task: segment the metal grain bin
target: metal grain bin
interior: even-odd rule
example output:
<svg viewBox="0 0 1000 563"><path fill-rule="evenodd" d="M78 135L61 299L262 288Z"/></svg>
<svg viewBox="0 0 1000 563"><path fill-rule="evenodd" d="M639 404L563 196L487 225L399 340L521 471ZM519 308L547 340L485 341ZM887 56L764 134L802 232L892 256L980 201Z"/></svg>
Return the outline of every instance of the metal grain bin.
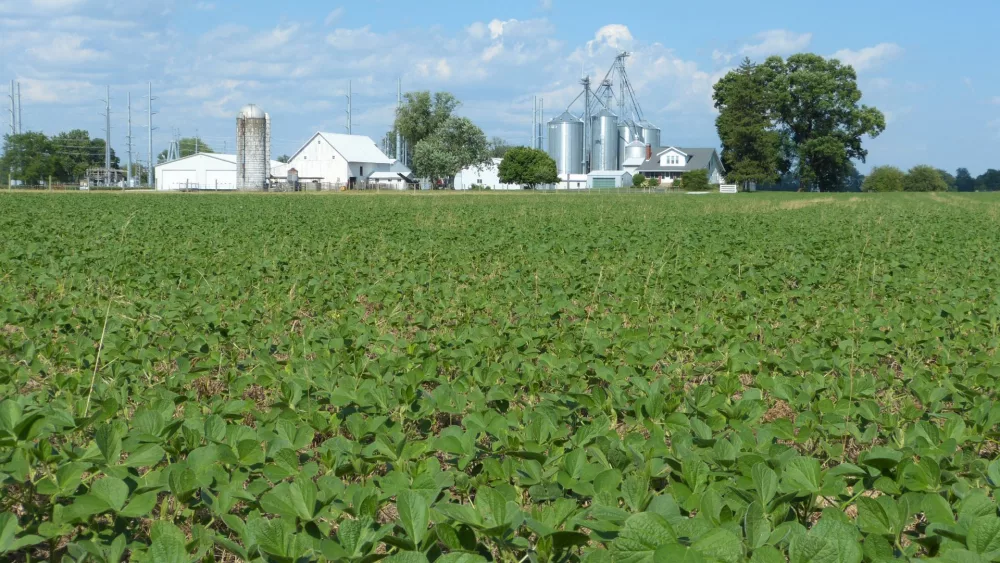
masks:
<svg viewBox="0 0 1000 563"><path fill-rule="evenodd" d="M584 122L568 111L548 122L548 154L556 161L558 174L580 174L584 172Z"/></svg>

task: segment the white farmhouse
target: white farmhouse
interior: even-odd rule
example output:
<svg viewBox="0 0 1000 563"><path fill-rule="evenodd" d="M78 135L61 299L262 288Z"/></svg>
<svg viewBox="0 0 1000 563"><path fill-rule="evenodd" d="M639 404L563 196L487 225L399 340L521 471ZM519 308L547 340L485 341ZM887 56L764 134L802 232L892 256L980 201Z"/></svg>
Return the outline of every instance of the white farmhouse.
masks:
<svg viewBox="0 0 1000 563"><path fill-rule="evenodd" d="M315 182L346 186L350 188L366 183L374 172L391 172L395 162L386 156L371 138L366 136L318 132L292 156L288 163L272 167L271 175L281 179L287 176L287 171L292 168L297 169L300 182Z"/></svg>
<svg viewBox="0 0 1000 563"><path fill-rule="evenodd" d="M691 148L663 147L652 150L652 156L637 168L637 172L666 184L672 184L674 180L681 177L685 172L702 169L707 171L709 184L721 184L725 182L724 177L725 169L715 148Z"/></svg>

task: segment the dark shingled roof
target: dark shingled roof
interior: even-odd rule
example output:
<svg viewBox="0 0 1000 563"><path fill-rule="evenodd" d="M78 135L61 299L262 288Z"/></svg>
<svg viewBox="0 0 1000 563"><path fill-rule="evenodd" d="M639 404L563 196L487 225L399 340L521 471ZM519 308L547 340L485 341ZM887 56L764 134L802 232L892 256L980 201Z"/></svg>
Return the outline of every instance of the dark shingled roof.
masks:
<svg viewBox="0 0 1000 563"><path fill-rule="evenodd" d="M685 172L693 170L708 169L710 162L714 154L718 159L716 149L712 148L661 147L653 149L651 159L647 160L638 168L638 172ZM674 148L688 155L688 160L685 165L665 166L660 166L659 161L659 155L670 148Z"/></svg>

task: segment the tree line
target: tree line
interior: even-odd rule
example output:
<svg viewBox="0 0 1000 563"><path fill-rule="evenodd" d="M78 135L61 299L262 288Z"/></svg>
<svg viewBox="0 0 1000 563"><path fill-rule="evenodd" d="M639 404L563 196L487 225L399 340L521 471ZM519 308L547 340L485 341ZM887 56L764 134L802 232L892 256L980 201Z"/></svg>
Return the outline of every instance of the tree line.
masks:
<svg viewBox="0 0 1000 563"><path fill-rule="evenodd" d="M3 154L0 158L0 175L5 184L8 179L8 174L15 180L28 185L38 185L50 178L56 182L74 182L83 178L88 168L105 167L105 139L91 138L89 132L84 130L73 130L55 135L51 137L39 132L28 132L4 137ZM111 167L120 170L120 160L112 148L111 155Z"/></svg>
<svg viewBox="0 0 1000 563"><path fill-rule="evenodd" d="M966 168L959 168L954 175L946 171L925 165L912 167L907 173L894 166L876 166L865 179L863 190L873 192L922 192L945 191L965 192L986 191L1000 191L1000 171L991 169L975 179Z"/></svg>

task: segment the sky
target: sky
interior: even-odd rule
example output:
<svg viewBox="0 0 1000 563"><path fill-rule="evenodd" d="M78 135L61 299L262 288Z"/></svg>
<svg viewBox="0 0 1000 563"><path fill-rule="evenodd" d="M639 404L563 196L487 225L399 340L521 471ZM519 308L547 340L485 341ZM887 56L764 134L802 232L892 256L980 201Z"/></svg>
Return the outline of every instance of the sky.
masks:
<svg viewBox="0 0 1000 563"><path fill-rule="evenodd" d="M759 61L769 56L808 52L835 57L856 67L864 101L886 113L887 131L864 144L870 152L862 171L887 163L905 168L923 163L950 170L965 166L975 175L1000 165L1000 41L996 41L997 0L934 2L923 0L879 0L827 2L718 0L714 2L601 2L586 0L450 0L338 2L301 0L0 0L0 103L7 99L10 79L21 83L23 129L50 133L83 128L103 138L105 87L111 91L112 145L124 161L126 151L127 95L131 93L134 155L144 160L147 152L146 83L153 88L154 154L164 149L172 136L199 136L216 150L233 152L236 114L243 104L257 103L272 115L272 155L292 154L317 131L344 132L348 81L353 88L353 132L379 140L392 126L398 77L405 90L450 91L464 103L459 111L486 132L515 144L529 143L533 95L544 98L547 119L561 113L578 94L581 75L603 77L620 49L630 51L628 71L647 119L661 127L663 144L687 147L718 146L711 86L745 56ZM9 132L8 102L1 104L0 127Z"/></svg>

